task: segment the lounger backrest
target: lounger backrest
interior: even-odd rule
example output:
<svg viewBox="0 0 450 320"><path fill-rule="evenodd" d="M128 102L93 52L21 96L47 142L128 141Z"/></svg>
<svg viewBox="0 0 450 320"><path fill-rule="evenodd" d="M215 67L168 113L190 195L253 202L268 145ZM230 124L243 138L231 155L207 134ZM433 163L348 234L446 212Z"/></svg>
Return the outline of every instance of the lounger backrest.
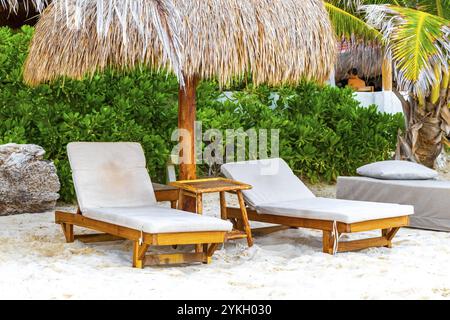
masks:
<svg viewBox="0 0 450 320"><path fill-rule="evenodd" d="M244 195L248 204L254 207L264 204L316 197L293 172L284 160L279 158L273 159L252 161L223 164L221 170L226 177L249 184L254 187L250 190L244 191Z"/></svg>
<svg viewBox="0 0 450 320"><path fill-rule="evenodd" d="M90 143L80 142L78 143L70 143L67 147L68 155L72 171L73 180L79 205L81 210L88 208L123 207L136 207L156 204L155 196L151 181L146 168L145 156L141 145L137 143Z"/></svg>

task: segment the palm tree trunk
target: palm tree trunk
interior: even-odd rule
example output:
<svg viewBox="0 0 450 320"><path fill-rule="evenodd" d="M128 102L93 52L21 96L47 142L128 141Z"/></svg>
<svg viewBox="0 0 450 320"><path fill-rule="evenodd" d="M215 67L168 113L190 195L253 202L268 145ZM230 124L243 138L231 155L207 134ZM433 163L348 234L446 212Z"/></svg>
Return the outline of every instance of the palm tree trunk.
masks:
<svg viewBox="0 0 450 320"><path fill-rule="evenodd" d="M449 87L440 90L438 98L432 98L431 95L425 99L425 103L421 105L417 98L410 95L409 99L405 99L398 91L394 91L402 103L405 119L405 132L399 134L396 155L396 159L401 160L408 160L419 163L431 168L435 168L436 160L443 150L443 143L447 138L450 133L449 91Z"/></svg>

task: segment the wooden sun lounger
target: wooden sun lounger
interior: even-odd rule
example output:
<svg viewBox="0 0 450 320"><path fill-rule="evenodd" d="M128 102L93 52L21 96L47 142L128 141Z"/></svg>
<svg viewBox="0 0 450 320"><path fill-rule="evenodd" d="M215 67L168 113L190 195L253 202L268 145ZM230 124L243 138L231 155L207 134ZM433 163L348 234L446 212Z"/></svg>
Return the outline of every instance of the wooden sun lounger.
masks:
<svg viewBox="0 0 450 320"><path fill-rule="evenodd" d="M209 264L212 256L219 245L225 241L225 236L226 232L199 232L154 234L142 233L140 231L84 217L79 210L76 214L72 213L56 211L55 216L55 223L60 224L64 233L67 242L70 243L79 240L85 243L92 243L123 240L128 240L133 241L133 267L140 268L147 266L179 264L198 262ZM202 249L194 253L164 254L145 254L150 246L192 245L194 244L203 245ZM99 234L79 235L74 235L74 226L82 227L88 229L100 232Z"/></svg>
<svg viewBox="0 0 450 320"><path fill-rule="evenodd" d="M55 222L61 225L67 242L78 240L88 243L122 240L129 240L133 242L133 267L140 268L147 266L190 263L194 262L209 263L218 245L225 241L226 233L232 229L231 223L216 218L200 216L192 213L174 209L179 191L173 187L152 184L146 168L145 156L141 146L135 143L72 143L67 146L79 208L76 213L55 212ZM177 246L180 245L195 245L195 252L170 254L146 254L150 246ZM99 232L98 234L74 235L74 226L81 227ZM171 201L172 209L156 206L158 201Z"/></svg>
<svg viewBox="0 0 450 320"><path fill-rule="evenodd" d="M244 191L248 220L278 225L277 226L251 230L256 234L266 234L290 228L309 228L323 231L323 253L334 254L339 252L359 250L372 247L392 247L392 241L400 228L409 225L409 215L413 214L414 207L384 203L351 201L334 199L318 198L297 178L287 164L281 159L269 159L269 160L233 163L229 163L222 166L222 172L226 177L244 182L252 185L253 189ZM228 207L221 217L231 220L237 230L242 230L249 221L242 221L242 216L239 208ZM345 233L355 233L374 230L381 230L380 237L351 241L341 241L339 236Z"/></svg>
<svg viewBox="0 0 450 320"><path fill-rule="evenodd" d="M348 224L337 222L337 229L339 234L360 232L376 230L381 230L381 236L379 237L360 240L348 241L338 241L338 252L354 251L374 247L384 247L391 248L393 239L401 227L405 227L409 225L409 216L398 217ZM270 232L275 232L287 229L282 227L317 229L323 231L323 252L333 254L334 239L333 232L333 222L330 221L290 217L257 213L254 209L247 208L248 219L251 221L282 225L273 227L252 229L252 233L259 234L262 230L262 234L267 234ZM242 216L239 208L227 207L227 218L231 220L237 229L243 230Z"/></svg>

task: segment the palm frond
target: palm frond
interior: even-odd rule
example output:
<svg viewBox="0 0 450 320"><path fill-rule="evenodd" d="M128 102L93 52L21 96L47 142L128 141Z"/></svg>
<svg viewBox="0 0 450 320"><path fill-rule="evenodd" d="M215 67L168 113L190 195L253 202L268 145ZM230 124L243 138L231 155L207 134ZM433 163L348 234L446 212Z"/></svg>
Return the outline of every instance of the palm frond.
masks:
<svg viewBox="0 0 450 320"><path fill-rule="evenodd" d="M413 91L417 96L425 96L436 82L441 80L437 78L436 67L440 70L448 70L449 66L450 46L449 38L450 34L449 22L445 19L430 14L425 12L413 9L386 5L370 5L361 7L366 13L366 17L369 24L381 30L388 51L392 53L392 56L396 65L396 76L399 87L403 90Z"/></svg>
<svg viewBox="0 0 450 320"><path fill-rule="evenodd" d="M416 9L435 15L441 17L448 19L450 19L450 0L417 0Z"/></svg>
<svg viewBox="0 0 450 320"><path fill-rule="evenodd" d="M329 14L331 22L338 37L349 39L356 37L362 40L371 40L375 39L381 35L376 29L369 25L364 21L350 11L346 7L345 3L338 7L338 3L343 1L334 1L334 5L332 1L324 3Z"/></svg>

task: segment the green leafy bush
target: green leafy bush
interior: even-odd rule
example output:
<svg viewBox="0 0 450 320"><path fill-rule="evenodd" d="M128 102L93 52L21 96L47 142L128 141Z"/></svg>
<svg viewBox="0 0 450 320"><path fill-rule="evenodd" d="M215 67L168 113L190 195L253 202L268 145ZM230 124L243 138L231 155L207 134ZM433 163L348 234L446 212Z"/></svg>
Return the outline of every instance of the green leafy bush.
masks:
<svg viewBox="0 0 450 320"><path fill-rule="evenodd" d="M0 28L0 143L33 143L43 146L47 152L47 157L55 162L62 185L61 196L62 201L73 201L74 195L65 146L72 141L136 141L142 144L146 153L149 172L155 181L165 181L165 166L175 142L170 141L171 134L177 125L177 102L178 86L175 78L162 74L154 74L144 70L138 70L125 75L110 72L82 81L67 80L34 88L27 87L22 82L21 70L33 29L26 27L17 33L5 28ZM198 90L198 119L203 122L204 131L210 128L221 129L280 129L280 154L287 160L298 175L308 178L313 182L321 180L332 181L340 174L353 174L359 165L369 162L388 158L395 147L397 130L403 125L402 117L379 114L374 106L363 110L353 98L351 91L304 83L295 88L284 88L254 87L241 83L242 91L234 95L234 100L222 103L217 100L221 92L216 82L202 82ZM276 90L280 96L276 108L271 108L270 94ZM199 170L205 174L209 168L200 165Z"/></svg>
<svg viewBox="0 0 450 320"><path fill-rule="evenodd" d="M199 119L202 119L204 128L234 129L243 128L244 131L251 128L262 129L280 129L280 156L289 162L295 173L310 180L314 183L320 180L333 181L340 175L354 175L357 168L361 165L390 158L395 149L398 131L403 125L403 118L401 114L393 115L378 112L376 106L361 108L350 89L340 89L327 86L323 87L313 83L303 83L295 88L272 88L264 87L254 88L250 85L243 91L234 95L233 102L219 103L214 98L208 103L204 102L199 107ZM271 93L276 90L280 97L275 108L271 108Z"/></svg>

